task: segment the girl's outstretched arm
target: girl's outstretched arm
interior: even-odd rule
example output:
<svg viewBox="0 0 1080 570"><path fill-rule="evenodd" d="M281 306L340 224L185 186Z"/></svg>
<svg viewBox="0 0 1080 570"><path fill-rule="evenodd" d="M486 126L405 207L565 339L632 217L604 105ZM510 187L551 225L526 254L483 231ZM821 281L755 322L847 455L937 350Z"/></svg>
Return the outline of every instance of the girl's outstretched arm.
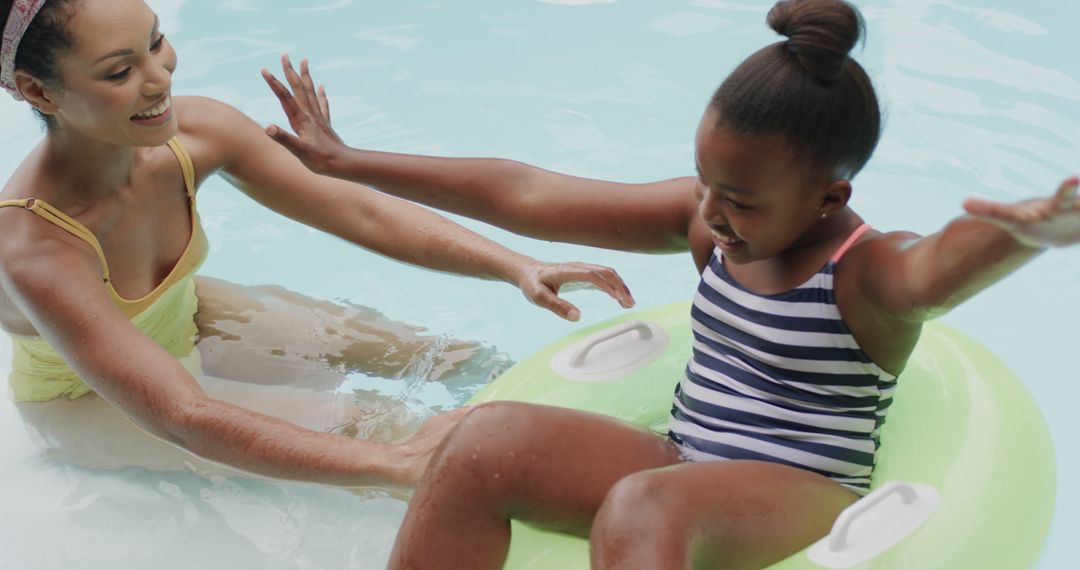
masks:
<svg viewBox="0 0 1080 570"><path fill-rule="evenodd" d="M226 178L258 202L285 216L391 258L430 269L493 280L500 280L516 285L531 302L570 320L576 320L580 313L572 304L558 296L561 287L570 283L585 283L605 292L625 307L633 306L633 299L620 277L610 268L580 263L544 263L501 246L427 209L350 182L315 174L279 145L266 137L261 127L238 110L214 100L188 97L185 103L186 133L197 141L194 147L211 149L206 153L220 158L218 167Z"/></svg>
<svg viewBox="0 0 1080 570"><path fill-rule="evenodd" d="M444 158L359 150L346 146L332 128L328 101L324 88L316 89L305 60L298 74L285 55L282 61L288 88L265 69L262 74L282 104L295 135L273 124L267 130L268 135L295 155L315 172L372 186L385 193L483 221L529 237L623 250L662 253L687 250L689 227L696 215L693 178L680 178L645 184L626 184L567 176L514 161L488 158Z"/></svg>
<svg viewBox="0 0 1080 570"><path fill-rule="evenodd" d="M911 322L922 322L942 315L1029 262L1050 247L1062 247L1080 243L1080 200L1076 197L1080 179L1073 177L1064 181L1052 196L1011 204L996 203L970 198L965 204L968 215L955 220L938 233L923 238L895 235L867 242L858 255L863 258L861 277L864 292L892 315Z"/></svg>

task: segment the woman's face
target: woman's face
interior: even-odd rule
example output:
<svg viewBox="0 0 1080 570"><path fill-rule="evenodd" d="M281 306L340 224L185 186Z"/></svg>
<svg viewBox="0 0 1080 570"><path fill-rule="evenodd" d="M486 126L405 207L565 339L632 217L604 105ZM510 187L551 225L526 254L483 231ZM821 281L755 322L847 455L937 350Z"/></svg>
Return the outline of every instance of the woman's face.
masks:
<svg viewBox="0 0 1080 570"><path fill-rule="evenodd" d="M714 243L723 253L726 260L739 264L771 258L796 245L821 219L821 214L830 210L825 196L829 181L823 180L792 152L781 137L741 137L717 126L717 112L710 108L705 114L698 128L695 145L698 176L696 191L700 202L699 213L712 232Z"/></svg>
<svg viewBox="0 0 1080 570"><path fill-rule="evenodd" d="M159 29L157 15L141 0L85 0L78 4L68 24L74 45L58 62L63 88L47 94L55 105L53 115L62 129L72 129L87 137L122 146L160 146L173 137L178 129L171 98L171 76L176 67L176 54Z"/></svg>

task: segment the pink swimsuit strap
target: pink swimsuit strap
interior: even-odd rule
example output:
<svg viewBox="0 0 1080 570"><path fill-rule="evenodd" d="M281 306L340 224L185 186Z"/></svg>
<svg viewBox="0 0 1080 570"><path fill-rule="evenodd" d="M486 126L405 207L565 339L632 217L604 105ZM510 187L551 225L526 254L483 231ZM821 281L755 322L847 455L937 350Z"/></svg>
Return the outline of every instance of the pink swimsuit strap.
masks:
<svg viewBox="0 0 1080 570"><path fill-rule="evenodd" d="M839 262L842 257L857 241L864 233L873 228L868 224L864 223L855 230L852 233L840 248L835 253L831 259L833 263Z"/></svg>

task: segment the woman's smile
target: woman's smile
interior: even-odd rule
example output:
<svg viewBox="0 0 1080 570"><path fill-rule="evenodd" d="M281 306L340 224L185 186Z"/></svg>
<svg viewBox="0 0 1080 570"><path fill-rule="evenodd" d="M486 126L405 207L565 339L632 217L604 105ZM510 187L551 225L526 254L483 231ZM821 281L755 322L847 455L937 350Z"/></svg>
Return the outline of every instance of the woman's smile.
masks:
<svg viewBox="0 0 1080 570"><path fill-rule="evenodd" d="M172 103L171 96L167 95L162 101L150 108L131 117L131 121L136 124L143 126L159 126L167 123L171 119L172 113Z"/></svg>

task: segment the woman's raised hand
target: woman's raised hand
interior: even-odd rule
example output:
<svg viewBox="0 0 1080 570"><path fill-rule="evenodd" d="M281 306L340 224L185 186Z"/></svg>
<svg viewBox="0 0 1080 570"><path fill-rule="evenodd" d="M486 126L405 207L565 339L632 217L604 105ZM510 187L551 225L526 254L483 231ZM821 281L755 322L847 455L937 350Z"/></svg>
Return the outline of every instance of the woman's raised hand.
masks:
<svg viewBox="0 0 1080 570"><path fill-rule="evenodd" d="M619 275L612 269L607 267L581 263L553 263L535 262L528 265L517 279L517 285L524 295L534 304L547 309L567 320L576 321L580 318L580 310L569 302L559 297L559 292L583 288L596 288L606 293L626 308L634 307L635 302L628 288Z"/></svg>
<svg viewBox="0 0 1080 570"><path fill-rule="evenodd" d="M1074 176L1064 181L1053 196L1010 204L1000 203L973 198L966 201L964 207L969 214L987 220L1000 226L1010 232L1022 243L1037 248L1070 246L1080 242L1080 199L1077 194L1080 183L1080 178Z"/></svg>
<svg viewBox="0 0 1080 570"><path fill-rule="evenodd" d="M295 135L275 125L270 125L267 129L268 135L295 155L312 171L322 174L330 173L336 157L349 150L332 128L329 106L324 87L315 88L306 59L301 61L299 74L293 67L287 54L282 56L282 65L285 78L291 88L285 86L267 69L262 69L262 75L282 105Z"/></svg>

